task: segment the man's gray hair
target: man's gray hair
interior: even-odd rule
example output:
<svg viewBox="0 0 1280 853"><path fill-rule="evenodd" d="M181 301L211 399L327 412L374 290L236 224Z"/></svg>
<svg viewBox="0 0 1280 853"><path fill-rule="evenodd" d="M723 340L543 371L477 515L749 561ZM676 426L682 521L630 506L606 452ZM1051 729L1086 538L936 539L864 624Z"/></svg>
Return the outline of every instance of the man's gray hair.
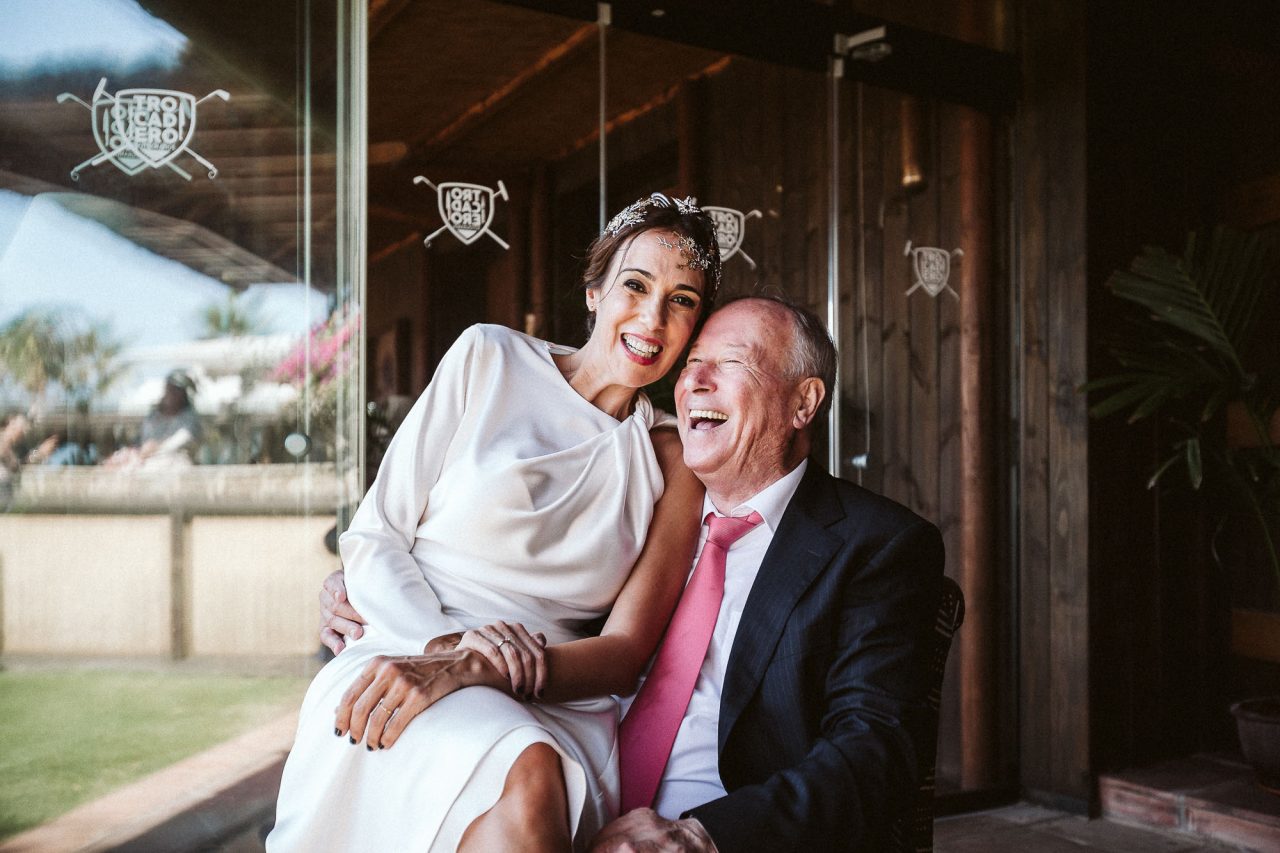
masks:
<svg viewBox="0 0 1280 853"><path fill-rule="evenodd" d="M785 296L772 293L738 296L724 304L747 299L761 300L778 305L788 313L793 322L795 345L791 348L786 361L787 379L798 380L810 377L817 377L822 381L825 392L824 397L815 414L815 422L825 417L837 393L835 384L838 359L837 351L823 323L816 314Z"/></svg>

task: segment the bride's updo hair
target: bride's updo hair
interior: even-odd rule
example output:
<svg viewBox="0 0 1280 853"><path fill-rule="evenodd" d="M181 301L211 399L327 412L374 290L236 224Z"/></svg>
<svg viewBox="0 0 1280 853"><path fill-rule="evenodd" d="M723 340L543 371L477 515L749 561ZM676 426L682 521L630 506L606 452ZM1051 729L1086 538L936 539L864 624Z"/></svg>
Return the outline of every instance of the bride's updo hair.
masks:
<svg viewBox="0 0 1280 853"><path fill-rule="evenodd" d="M587 250L587 262L583 277L585 289L594 289L601 286L616 253L626 247L635 236L650 230L671 232L680 239L680 248L687 260L688 266L701 271L704 279L700 315L700 321L708 316L713 308L721 277L721 259L714 223L709 214L698 207L694 198L678 199L657 192L638 200L615 215ZM594 324L593 315L588 317L588 332Z"/></svg>

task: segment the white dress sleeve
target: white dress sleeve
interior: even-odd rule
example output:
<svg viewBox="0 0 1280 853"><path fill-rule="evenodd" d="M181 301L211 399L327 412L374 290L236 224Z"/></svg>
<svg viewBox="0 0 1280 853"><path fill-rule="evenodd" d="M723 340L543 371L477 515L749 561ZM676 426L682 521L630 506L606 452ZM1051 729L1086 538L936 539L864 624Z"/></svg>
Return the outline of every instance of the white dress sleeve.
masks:
<svg viewBox="0 0 1280 853"><path fill-rule="evenodd" d="M426 642L437 636L464 629L461 623L443 613L441 604L411 552L428 500L429 492L439 477L450 442L459 426L467 401L468 381L472 373L482 332L473 326L461 335L441 361L433 379L409 412L390 443L375 480L339 541L349 599L370 627L369 633L389 640L409 654L421 653Z"/></svg>

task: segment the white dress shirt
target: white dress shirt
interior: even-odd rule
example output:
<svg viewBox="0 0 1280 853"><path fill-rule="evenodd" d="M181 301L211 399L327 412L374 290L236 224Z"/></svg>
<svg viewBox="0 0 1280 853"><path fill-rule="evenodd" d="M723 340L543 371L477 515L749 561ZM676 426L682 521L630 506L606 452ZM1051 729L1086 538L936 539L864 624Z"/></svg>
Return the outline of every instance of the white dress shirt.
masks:
<svg viewBox="0 0 1280 853"><path fill-rule="evenodd" d="M713 634L655 798L654 808L663 818L676 819L683 812L726 794L718 772L718 727L721 697L728 660L742 612L757 574L783 514L794 494L807 466L806 459L795 469L730 511L728 516L741 517L757 511L764 520L731 545L726 557L725 590ZM704 523L693 565L697 562L709 531ZM703 515L716 510L708 495L704 500Z"/></svg>

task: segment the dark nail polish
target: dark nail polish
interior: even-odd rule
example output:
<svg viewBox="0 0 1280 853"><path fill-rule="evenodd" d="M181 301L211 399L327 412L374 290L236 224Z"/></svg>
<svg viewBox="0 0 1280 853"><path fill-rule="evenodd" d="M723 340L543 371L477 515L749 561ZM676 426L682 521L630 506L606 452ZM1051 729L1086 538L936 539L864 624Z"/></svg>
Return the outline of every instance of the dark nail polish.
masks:
<svg viewBox="0 0 1280 853"><path fill-rule="evenodd" d="M371 751L370 752L374 750L374 747L371 745L366 745L366 747L367 751Z"/></svg>
<svg viewBox="0 0 1280 853"><path fill-rule="evenodd" d="M356 739L352 736L348 736L349 742L353 745L357 743Z"/></svg>
<svg viewBox="0 0 1280 853"><path fill-rule="evenodd" d="M340 729L336 727L335 726L334 731L335 736L339 736L340 737L342 733Z"/></svg>
<svg viewBox="0 0 1280 853"><path fill-rule="evenodd" d="M386 745L384 744L380 744L378 748L379 750L387 748L386 747Z"/></svg>

